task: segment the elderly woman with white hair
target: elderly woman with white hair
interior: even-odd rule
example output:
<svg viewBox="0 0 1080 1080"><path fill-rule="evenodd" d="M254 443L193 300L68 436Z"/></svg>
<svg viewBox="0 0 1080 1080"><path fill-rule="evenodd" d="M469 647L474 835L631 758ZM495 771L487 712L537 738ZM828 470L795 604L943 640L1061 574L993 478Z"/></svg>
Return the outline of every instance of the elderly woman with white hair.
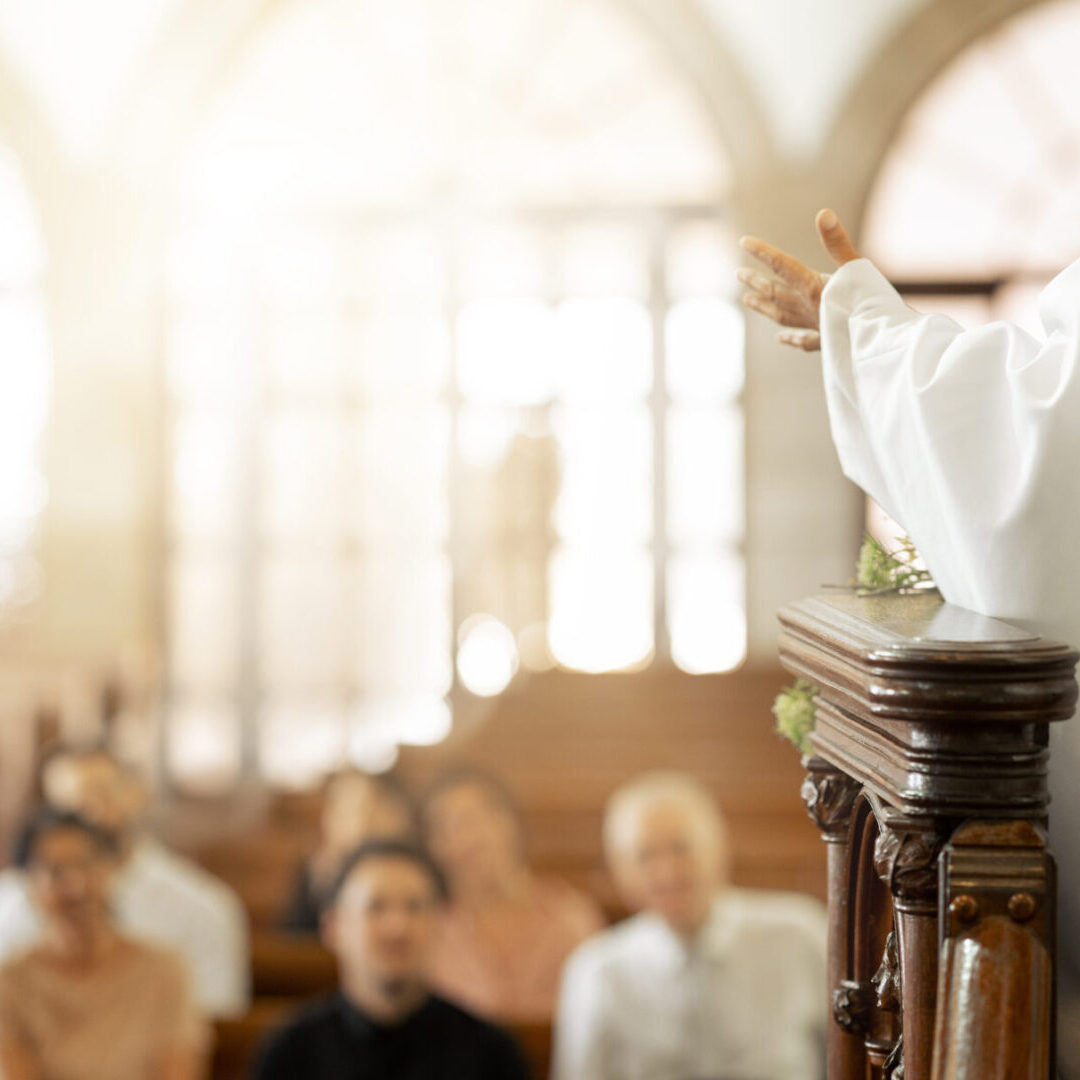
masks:
<svg viewBox="0 0 1080 1080"><path fill-rule="evenodd" d="M653 772L629 781L608 801L604 825L605 851L616 885L636 915L588 940L571 956L564 973L556 1031L553 1080L808 1080L823 1075L824 1057L826 923L824 909L816 900L793 894L735 888L730 883L730 852L723 818L707 789L692 777L676 772Z"/></svg>

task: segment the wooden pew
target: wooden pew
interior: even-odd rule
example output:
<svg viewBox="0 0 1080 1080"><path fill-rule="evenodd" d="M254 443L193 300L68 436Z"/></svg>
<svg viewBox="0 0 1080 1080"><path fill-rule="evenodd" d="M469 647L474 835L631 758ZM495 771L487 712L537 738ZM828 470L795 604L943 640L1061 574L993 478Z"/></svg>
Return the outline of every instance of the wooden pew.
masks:
<svg viewBox="0 0 1080 1080"><path fill-rule="evenodd" d="M816 723L803 791L807 809L826 842L830 920L829 986L833 1015L828 1034L829 1080L994 1080L1049 1080L1054 1071L1054 875L1046 841L1048 724L1070 719L1076 700L1076 652L1000 622L957 609L925 595L867 598L845 595L807 600L782 611L781 660L790 671L817 685Z"/></svg>
<svg viewBox="0 0 1080 1080"><path fill-rule="evenodd" d="M209 1073L211 1080L248 1080L257 1050L268 1033L284 1022L298 1003L297 999L285 998L255 1000L247 1014L239 1018L215 1021L214 1026L214 1044Z"/></svg>
<svg viewBox="0 0 1080 1080"><path fill-rule="evenodd" d="M251 943L252 993L256 1000L264 998L290 998L301 1000L332 991L337 987L337 965L334 957L316 938L311 937L263 932L254 934Z"/></svg>

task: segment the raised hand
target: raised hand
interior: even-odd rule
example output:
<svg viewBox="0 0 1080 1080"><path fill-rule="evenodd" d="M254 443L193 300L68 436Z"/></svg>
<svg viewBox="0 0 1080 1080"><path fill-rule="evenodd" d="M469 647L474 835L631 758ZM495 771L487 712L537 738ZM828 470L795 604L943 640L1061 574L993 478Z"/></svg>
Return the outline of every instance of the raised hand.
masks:
<svg viewBox="0 0 1080 1080"><path fill-rule="evenodd" d="M785 329L778 334L779 342L807 351L820 349L819 316L820 298L829 276L809 268L793 256L755 237L744 237L740 242L741 247L770 270L775 277L750 268L740 269L736 274L748 290L741 299L744 305L770 318ZM846 230L833 211L827 209L819 212L815 220L820 239L827 252L838 266L860 257L854 247Z"/></svg>

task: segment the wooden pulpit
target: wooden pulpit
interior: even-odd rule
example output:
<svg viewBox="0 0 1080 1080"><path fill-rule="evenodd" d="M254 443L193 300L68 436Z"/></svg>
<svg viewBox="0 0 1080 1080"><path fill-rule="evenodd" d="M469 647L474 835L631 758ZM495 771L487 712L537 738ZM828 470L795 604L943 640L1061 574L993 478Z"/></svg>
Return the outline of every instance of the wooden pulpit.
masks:
<svg viewBox="0 0 1080 1080"><path fill-rule="evenodd" d="M783 666L817 686L814 754L805 759L804 800L826 843L830 916L828 1078L838 1080L1048 1080L1054 1069L1055 876L1046 838L1048 725L1071 718L1077 698L1074 651L1013 626L946 604L934 593L866 597L844 594L808 599L783 610L780 649Z"/></svg>

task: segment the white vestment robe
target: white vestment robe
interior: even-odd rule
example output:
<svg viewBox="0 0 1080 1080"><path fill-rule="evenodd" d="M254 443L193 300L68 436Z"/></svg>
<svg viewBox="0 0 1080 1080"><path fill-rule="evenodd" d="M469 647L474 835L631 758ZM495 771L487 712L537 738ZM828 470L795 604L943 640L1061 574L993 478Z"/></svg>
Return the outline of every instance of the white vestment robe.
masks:
<svg viewBox="0 0 1080 1080"><path fill-rule="evenodd" d="M1039 338L1003 321L967 331L949 317L914 312L870 262L861 258L838 269L823 291L821 321L825 385L833 436L845 474L878 501L911 537L945 598L953 604L1033 628L1045 636L1080 647L1080 260L1058 275L1043 292L1039 305L1045 336ZM1054 731L1051 775L1054 846L1061 865L1059 941L1080 965L1080 717Z"/></svg>

